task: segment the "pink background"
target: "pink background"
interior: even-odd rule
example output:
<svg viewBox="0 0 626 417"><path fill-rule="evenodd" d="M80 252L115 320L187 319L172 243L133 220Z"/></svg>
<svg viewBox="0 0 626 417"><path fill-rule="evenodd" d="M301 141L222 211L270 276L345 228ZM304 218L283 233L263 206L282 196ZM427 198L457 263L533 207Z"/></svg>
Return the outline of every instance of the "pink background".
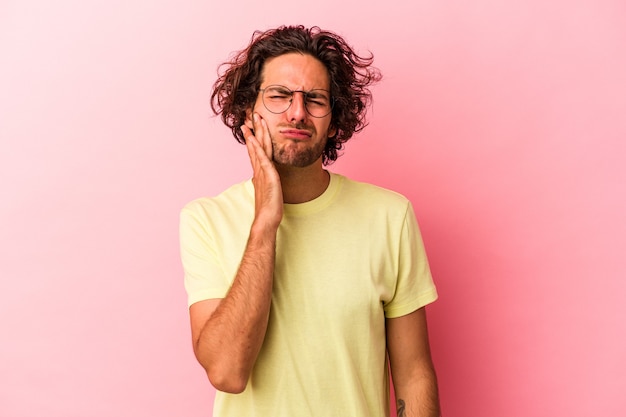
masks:
<svg viewBox="0 0 626 417"><path fill-rule="evenodd" d="M213 393L191 350L178 247L178 210L190 199L217 192L250 175L245 150L209 112L209 91L217 67L231 52L246 45L253 30L288 23L316 24L340 32L361 51L372 50L386 78L376 88L370 127L352 141L332 170L402 192L414 202L441 297L429 310L431 336L445 416L517 417L538 416L626 416L626 309L623 302L626 291L626 4L622 0L416 1L367 3L330 0L299 4L291 1L251 2L244 6L202 1L82 1L4 0L0 5L0 415L10 417L208 416Z"/></svg>

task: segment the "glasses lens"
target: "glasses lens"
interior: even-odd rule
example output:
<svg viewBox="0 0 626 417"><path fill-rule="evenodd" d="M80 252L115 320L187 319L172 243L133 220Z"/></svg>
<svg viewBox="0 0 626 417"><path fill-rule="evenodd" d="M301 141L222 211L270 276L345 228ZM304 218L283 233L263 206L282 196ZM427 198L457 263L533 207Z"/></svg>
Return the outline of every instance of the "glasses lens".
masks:
<svg viewBox="0 0 626 417"><path fill-rule="evenodd" d="M310 115L314 117L323 117L329 114L332 110L332 102L328 92L324 90L312 90L306 93L306 108Z"/></svg>
<svg viewBox="0 0 626 417"><path fill-rule="evenodd" d="M277 114L287 111L291 105L293 100L294 91L288 89L287 87L274 85L264 88L262 98L265 107L271 112ZM303 93L307 112L314 117L326 117L332 110L332 100L328 91L320 89L307 92L297 91Z"/></svg>
<svg viewBox="0 0 626 417"><path fill-rule="evenodd" d="M290 90L285 87L279 86L270 86L265 88L263 92L263 102L266 107L270 112L278 114L286 111L290 107L293 94Z"/></svg>

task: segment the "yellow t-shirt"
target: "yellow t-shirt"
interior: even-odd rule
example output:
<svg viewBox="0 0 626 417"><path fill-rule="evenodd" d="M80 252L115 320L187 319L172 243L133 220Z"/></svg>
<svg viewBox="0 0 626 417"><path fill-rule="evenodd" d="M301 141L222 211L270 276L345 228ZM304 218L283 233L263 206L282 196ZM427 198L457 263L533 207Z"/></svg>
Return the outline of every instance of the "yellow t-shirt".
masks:
<svg viewBox="0 0 626 417"><path fill-rule="evenodd" d="M301 204L285 204L283 219L278 229L276 261L270 318L265 339L245 392L234 395L217 391L213 416L311 417L330 416L389 416L389 396L385 336L385 317L392 318L408 314L438 298L411 203L397 193L364 183L356 182L337 174L331 174L331 181L326 191L315 200ZM189 305L204 299L222 298L227 294L243 254L254 214L254 189L249 180L231 187L215 198L202 198L189 203L181 212L181 254Z"/></svg>

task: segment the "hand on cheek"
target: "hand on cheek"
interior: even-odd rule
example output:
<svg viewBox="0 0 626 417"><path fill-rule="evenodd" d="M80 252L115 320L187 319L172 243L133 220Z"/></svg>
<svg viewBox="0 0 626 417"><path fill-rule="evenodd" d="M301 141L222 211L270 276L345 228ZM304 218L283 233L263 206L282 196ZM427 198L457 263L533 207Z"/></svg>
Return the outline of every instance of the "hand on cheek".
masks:
<svg viewBox="0 0 626 417"><path fill-rule="evenodd" d="M273 154L273 150L270 133L268 128L267 123L258 113L253 113L252 118L254 133L255 137L269 159L272 160Z"/></svg>
<svg viewBox="0 0 626 417"><path fill-rule="evenodd" d="M253 171L253 182L255 190L255 207L256 219L263 222L268 222L273 227L277 227L282 217L282 189L279 176L271 159L272 153L272 146L266 122L258 115L254 113L253 118L254 134L247 124L241 126Z"/></svg>

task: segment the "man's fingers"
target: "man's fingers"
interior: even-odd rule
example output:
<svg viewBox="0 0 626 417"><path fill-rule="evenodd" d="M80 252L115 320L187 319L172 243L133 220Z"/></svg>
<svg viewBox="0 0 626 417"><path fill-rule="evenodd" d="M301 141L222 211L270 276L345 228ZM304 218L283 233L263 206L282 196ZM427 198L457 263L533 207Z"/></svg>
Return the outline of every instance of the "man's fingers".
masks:
<svg viewBox="0 0 626 417"><path fill-rule="evenodd" d="M273 149L270 136L268 127L266 122L259 114L255 113L253 115L253 121L255 132L255 137L260 145L263 149L269 160L272 160L273 153Z"/></svg>
<svg viewBox="0 0 626 417"><path fill-rule="evenodd" d="M241 130L244 136L245 141L247 142L249 137L254 137L254 136L250 128L244 124L240 126L240 130Z"/></svg>
<svg viewBox="0 0 626 417"><path fill-rule="evenodd" d="M273 148L270 135L269 132L266 121L263 118L261 121L262 129L263 133L264 131L263 139L264 139L262 144L266 154L271 161L273 158Z"/></svg>
<svg viewBox="0 0 626 417"><path fill-rule="evenodd" d="M257 138L247 126L243 125L240 128L244 134L245 142L250 160L252 165L253 171L257 174L259 169L264 166L273 166L271 161L267 155L265 150Z"/></svg>
<svg viewBox="0 0 626 417"><path fill-rule="evenodd" d="M243 125L240 128L244 135L245 143L253 170L256 171L259 164L259 160L258 151L259 145L251 131L247 126Z"/></svg>

